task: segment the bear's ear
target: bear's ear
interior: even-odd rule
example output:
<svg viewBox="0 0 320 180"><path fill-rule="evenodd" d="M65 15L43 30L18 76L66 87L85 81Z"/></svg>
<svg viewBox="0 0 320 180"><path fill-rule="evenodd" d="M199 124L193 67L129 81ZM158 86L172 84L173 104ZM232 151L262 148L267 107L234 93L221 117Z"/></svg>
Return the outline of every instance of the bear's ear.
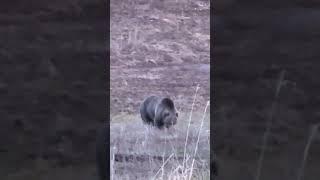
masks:
<svg viewBox="0 0 320 180"><path fill-rule="evenodd" d="M174 105L173 101L169 98L163 98L161 101L161 103L165 105L167 107L171 109L174 109Z"/></svg>

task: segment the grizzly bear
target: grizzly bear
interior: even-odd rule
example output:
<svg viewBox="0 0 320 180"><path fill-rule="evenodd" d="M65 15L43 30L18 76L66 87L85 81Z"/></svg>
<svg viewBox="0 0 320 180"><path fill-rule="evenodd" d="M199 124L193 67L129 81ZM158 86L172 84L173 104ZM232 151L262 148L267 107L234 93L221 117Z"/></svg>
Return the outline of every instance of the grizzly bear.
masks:
<svg viewBox="0 0 320 180"><path fill-rule="evenodd" d="M140 114L142 119L145 124L148 124L156 127L160 129L164 127L168 128L176 124L177 123L178 113L175 107L173 102L170 98L166 97L164 97L150 96L144 100L140 107Z"/></svg>

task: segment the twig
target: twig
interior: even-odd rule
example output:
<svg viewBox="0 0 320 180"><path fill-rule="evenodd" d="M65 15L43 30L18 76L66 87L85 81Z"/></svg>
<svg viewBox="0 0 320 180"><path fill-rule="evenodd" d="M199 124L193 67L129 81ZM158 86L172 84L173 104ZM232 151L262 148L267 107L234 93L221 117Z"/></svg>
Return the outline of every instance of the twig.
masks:
<svg viewBox="0 0 320 180"><path fill-rule="evenodd" d="M193 109L196 97L199 87L199 83L196 88L196 90L193 101L190 114L189 119L189 121L187 129L187 133L185 143L184 149L183 168L185 167L185 162L186 148L188 139L189 131L190 126L191 122Z"/></svg>
<svg viewBox="0 0 320 180"><path fill-rule="evenodd" d="M172 153L168 158L162 165L154 176L153 178L154 180L160 171L166 164L171 158L174 154Z"/></svg>
<svg viewBox="0 0 320 180"><path fill-rule="evenodd" d="M191 180L193 169L195 158L198 148L199 141L200 139L200 135L203 125L203 124L205 117L207 109L210 103L210 101L208 101L205 108L203 115L203 116L200 127L198 134L197 141L195 149L193 158L190 172L189 179L190 180Z"/></svg>

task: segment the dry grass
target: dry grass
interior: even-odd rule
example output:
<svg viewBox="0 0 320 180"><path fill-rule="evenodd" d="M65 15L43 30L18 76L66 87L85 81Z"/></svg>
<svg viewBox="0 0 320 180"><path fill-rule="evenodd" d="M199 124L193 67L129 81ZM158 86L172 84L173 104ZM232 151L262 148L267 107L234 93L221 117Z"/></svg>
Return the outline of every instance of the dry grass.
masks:
<svg viewBox="0 0 320 180"><path fill-rule="evenodd" d="M209 67L209 1L169 0L161 1L149 0L127 1L111 1L111 41L110 45L111 77L111 99L113 103L111 125L111 157L115 157L112 162L112 179L210 179L209 172L210 147L209 142L210 133L209 126L209 113L207 113L209 88L208 84L209 72L205 67ZM164 131L143 125L140 117L134 108L139 106L138 102L141 98L146 97L148 92L165 95L170 92L180 112L178 123L174 128ZM118 159L120 155L134 157L124 162ZM189 87L194 86L195 82L201 86L196 88L196 93ZM119 113L119 110L130 113ZM193 95L195 98L185 98ZM193 73L197 74L196 78Z"/></svg>
<svg viewBox="0 0 320 180"><path fill-rule="evenodd" d="M149 0L140 0L138 1L111 1L111 41L110 45L111 75L111 100L114 105L111 109L113 113L111 127L111 157L114 157L112 163L112 179L177 179L202 176L208 177L209 161L209 121L207 116L203 117L203 113L197 109L193 113L193 106L199 107L199 101L205 105L207 100L202 97L207 88L202 88L201 96L198 97L198 102L192 101L192 109L190 113L182 108L179 117L179 121L175 128L170 129L166 132L143 125L140 117L133 108L138 106L136 98L146 97L145 92L162 93L166 91L174 91L172 86L167 89L158 88L159 84L166 88L170 75L170 81L184 84L182 89L189 89L190 77L183 77L186 73L177 76L168 71L167 65L176 65L181 68L186 63L209 63L209 2L184 0L180 1L172 0L159 1ZM123 162L116 161L119 155L133 155L134 159ZM184 97L195 92L187 93L180 91L179 95L183 94ZM147 71L141 68L146 66L154 67ZM179 69L171 69L175 72L184 72ZM119 108L123 111L132 113L119 113ZM208 82L201 82L201 86L205 86ZM179 103L182 107L190 103ZM128 72L122 68L132 70ZM180 97L173 93L173 97ZM141 160L142 156L148 159Z"/></svg>
<svg viewBox="0 0 320 180"><path fill-rule="evenodd" d="M180 113L177 125L167 130L160 130L143 124L140 117L136 115L129 115L115 116L118 119L127 119L127 121L113 121L111 125L111 152L110 157L113 157L111 163L111 175L113 179L130 179L134 178L143 179L201 179L210 179L209 161L210 157L210 147L209 143L210 131L209 113L207 111L209 105L208 101L203 113L201 112ZM130 156L134 158L125 161L125 160L118 161L114 160L116 155Z"/></svg>
<svg viewBox="0 0 320 180"><path fill-rule="evenodd" d="M201 113L197 112L193 115L194 122L190 125L189 140L185 150L185 145L184 141L186 136L187 124L185 119L187 119L187 114L181 114L179 121L175 129L171 129L166 132L151 127L143 126L141 119L134 116L123 116L123 118L132 119L126 123L111 123L111 157L115 157L115 154L133 155L136 159L126 162L119 162L111 161L113 175L114 179L121 179L128 175L132 178L136 176L140 179L148 179L152 178L157 179L164 177L171 179L184 176L187 180L193 163L194 165L193 171L195 176L202 175L209 172L209 163L208 161L210 157L209 134L209 121L207 117L203 118L203 128L200 130L201 122ZM148 158L142 160L138 160L140 156L144 156ZM186 161L183 160L184 151L186 151ZM199 149L194 148L198 145Z"/></svg>
<svg viewBox="0 0 320 180"><path fill-rule="evenodd" d="M130 1L122 0L124 1L111 1L111 27L110 58L112 66L119 66L123 65L130 66L150 64L156 65L171 64L179 64L187 61L209 63L209 42L210 38L209 31L209 2L184 0L180 1L171 0L159 1L150 0ZM201 15L203 10L208 14Z"/></svg>

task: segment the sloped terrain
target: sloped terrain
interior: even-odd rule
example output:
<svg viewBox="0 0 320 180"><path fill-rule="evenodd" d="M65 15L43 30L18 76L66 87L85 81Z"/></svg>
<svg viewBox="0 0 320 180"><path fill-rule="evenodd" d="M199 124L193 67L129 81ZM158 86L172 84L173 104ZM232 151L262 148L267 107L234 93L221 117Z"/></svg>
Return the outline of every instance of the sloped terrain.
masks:
<svg viewBox="0 0 320 180"><path fill-rule="evenodd" d="M115 179L149 179L156 178L173 179L189 175L189 171L181 170L184 159L185 140L187 132L188 118L195 94L197 95L194 105L194 113L199 115L193 117L187 148L187 155L191 157L184 169L194 169L194 179L209 179L209 161L210 157L209 134L209 116L205 120L205 124L199 136L198 148L195 159L195 166L191 168L193 154L197 143L198 131L200 127L202 116L201 114L210 98L210 46L209 1L190 1L184 0L180 1L170 0L160 1L140 0L138 1L111 1L111 33L110 51L111 125L110 139L111 139L112 174ZM139 107L143 100L150 95L168 96L172 98L179 112L178 124L169 132L148 127L143 125L139 114ZM161 168L162 164L164 168L162 172Z"/></svg>

